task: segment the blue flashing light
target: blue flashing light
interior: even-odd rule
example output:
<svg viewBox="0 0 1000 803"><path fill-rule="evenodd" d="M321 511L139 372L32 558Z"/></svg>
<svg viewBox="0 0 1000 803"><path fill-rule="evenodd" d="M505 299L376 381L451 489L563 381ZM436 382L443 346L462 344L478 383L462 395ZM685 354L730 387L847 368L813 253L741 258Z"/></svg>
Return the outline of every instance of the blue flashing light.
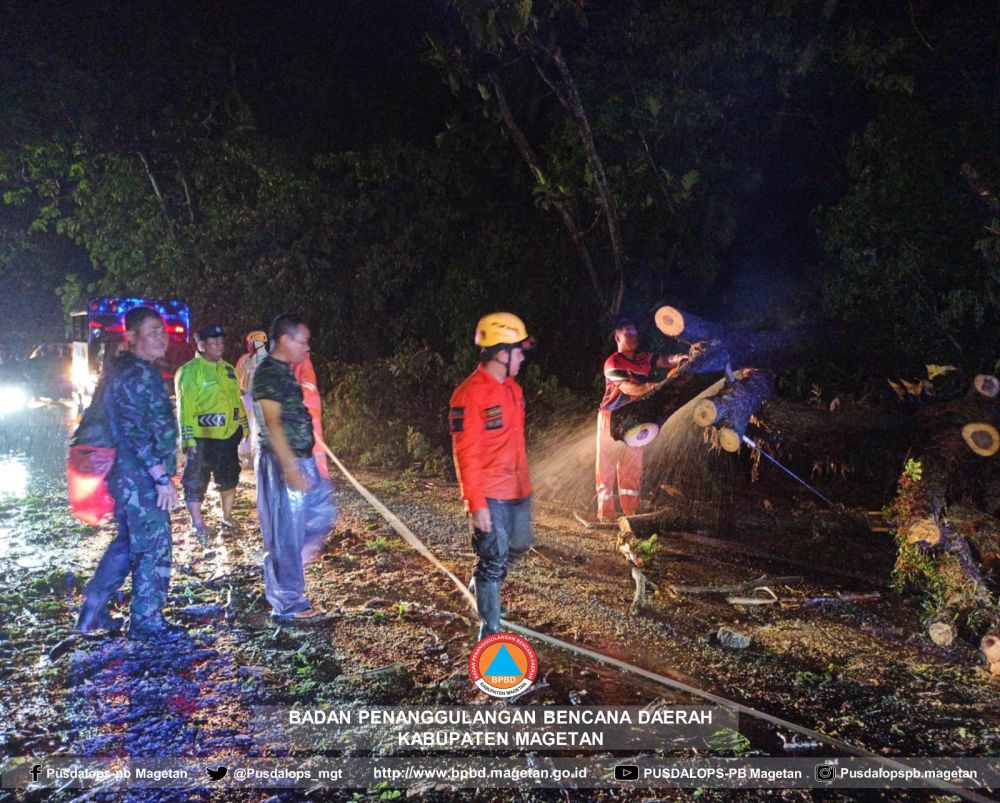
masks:
<svg viewBox="0 0 1000 803"><path fill-rule="evenodd" d="M188 306L184 301L177 299L160 300L137 297L103 297L88 300L88 308L91 316L114 316L117 324L121 325L125 314L130 310L139 306L147 306L154 309L169 322L181 321L185 338L190 334L190 311ZM98 328L103 328L109 321L103 324L98 323Z"/></svg>

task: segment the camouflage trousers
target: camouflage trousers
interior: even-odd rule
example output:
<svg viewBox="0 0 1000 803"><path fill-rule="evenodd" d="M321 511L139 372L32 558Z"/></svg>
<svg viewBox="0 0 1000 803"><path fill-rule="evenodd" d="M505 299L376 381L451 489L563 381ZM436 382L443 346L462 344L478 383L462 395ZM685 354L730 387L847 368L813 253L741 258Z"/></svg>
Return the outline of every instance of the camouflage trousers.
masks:
<svg viewBox="0 0 1000 803"><path fill-rule="evenodd" d="M85 591L86 602L101 610L118 590L130 572L132 577L132 594L130 610L130 627L155 626L162 617L162 609L165 604L171 572L172 548L169 512L157 509L155 485L150 481L146 487L122 489L116 497L115 512L118 534L109 545Z"/></svg>

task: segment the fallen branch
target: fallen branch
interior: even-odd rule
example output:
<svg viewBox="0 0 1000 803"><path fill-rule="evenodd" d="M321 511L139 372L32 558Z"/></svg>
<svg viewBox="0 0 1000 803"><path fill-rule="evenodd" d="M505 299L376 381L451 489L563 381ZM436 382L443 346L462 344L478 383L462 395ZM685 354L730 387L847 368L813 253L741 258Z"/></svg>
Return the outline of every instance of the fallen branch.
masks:
<svg viewBox="0 0 1000 803"><path fill-rule="evenodd" d="M635 584L635 591L632 603L630 607L630 614L635 615L644 607L646 600L647 588L652 585L639 567L643 561L634 553L631 540L624 540L619 542L617 549L626 559L629 563L631 576Z"/></svg>
<svg viewBox="0 0 1000 803"><path fill-rule="evenodd" d="M867 593L838 593L831 595L825 595L809 597L784 599L780 601L780 607L785 608L807 607L814 605L821 605L830 603L866 601L878 600L881 596L879 592L869 592Z"/></svg>
<svg viewBox="0 0 1000 803"><path fill-rule="evenodd" d="M671 584L670 588L673 592L691 594L731 594L744 592L765 585L789 585L799 583L804 579L800 576L780 576L772 577L765 574L757 578L740 584L728 586L691 586Z"/></svg>
<svg viewBox="0 0 1000 803"><path fill-rule="evenodd" d="M421 603L413 601L400 601L398 604L402 606L402 611L401 618L406 618L414 614L430 617L436 617L444 619L448 623L460 622L467 626L471 626L470 620L465 616Z"/></svg>
<svg viewBox="0 0 1000 803"><path fill-rule="evenodd" d="M754 596L750 597L745 597L731 596L726 598L726 602L733 605L744 606L749 606L770 605L778 602L778 597L768 586L761 586L753 589ZM759 595L761 591L763 596Z"/></svg>

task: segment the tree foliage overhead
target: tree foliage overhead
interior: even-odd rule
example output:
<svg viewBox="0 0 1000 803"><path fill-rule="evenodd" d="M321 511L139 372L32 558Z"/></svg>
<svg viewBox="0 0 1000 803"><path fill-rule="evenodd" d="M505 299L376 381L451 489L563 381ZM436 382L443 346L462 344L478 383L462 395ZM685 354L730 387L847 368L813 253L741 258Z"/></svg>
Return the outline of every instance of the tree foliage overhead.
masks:
<svg viewBox="0 0 1000 803"><path fill-rule="evenodd" d="M148 293L186 297L200 319L217 318L237 331L259 326L284 308L307 314L326 357L343 361L381 359L427 346L450 363L469 361L469 332L478 315L499 308L516 309L543 338L537 360L575 387L589 389L612 314L643 315L661 299L717 314L753 308L766 320L784 286L795 287L793 314L882 324L873 334L915 358L940 357L987 369L997 356L999 215L980 190L1000 192L1000 167L993 138L998 122L996 7L962 3L961 15L918 2L897 7L849 0L660 1L458 0L433 4L246 4L241 14L215 3L179 16L162 4L12 2L0 26L0 186L6 206L0 219L6 280L21 292L32 282L62 288L69 306L88 293ZM56 242L72 243L87 260L71 259Z"/></svg>
<svg viewBox="0 0 1000 803"><path fill-rule="evenodd" d="M835 316L861 326L877 320L898 349L915 357L962 361L975 370L991 369L1000 352L1000 262L997 258L997 233L1000 229L1000 209L981 194L1000 189L1000 157L994 137L1000 117L1000 74L996 71L997 34L1000 10L992 4L962 4L964 15L929 4L913 5L906 16L894 17L890 11L840 32L829 48L844 77L863 87L868 112L850 136L846 152L847 189L837 203L822 208L817 216L827 257L826 308ZM973 168L978 180L968 180L963 165Z"/></svg>

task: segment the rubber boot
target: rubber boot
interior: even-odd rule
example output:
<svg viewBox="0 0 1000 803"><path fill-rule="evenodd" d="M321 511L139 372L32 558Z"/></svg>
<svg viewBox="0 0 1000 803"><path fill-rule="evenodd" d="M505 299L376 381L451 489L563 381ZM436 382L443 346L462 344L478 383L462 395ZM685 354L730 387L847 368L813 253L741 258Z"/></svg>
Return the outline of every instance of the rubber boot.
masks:
<svg viewBox="0 0 1000 803"><path fill-rule="evenodd" d="M500 624L500 582L482 582L476 581L476 594L477 608L480 620L479 640L501 631Z"/></svg>
<svg viewBox="0 0 1000 803"><path fill-rule="evenodd" d="M81 607L76 626L77 631L85 635L99 634L106 632L112 634L118 633L122 628L123 620L111 616L108 610L106 602L94 601L86 597L84 603Z"/></svg>
<svg viewBox="0 0 1000 803"><path fill-rule="evenodd" d="M476 592L476 578L474 573L467 586L469 592L475 596ZM508 608L504 606L503 602L501 600L500 609L500 617L503 619L508 619L510 612Z"/></svg>
<svg viewBox="0 0 1000 803"><path fill-rule="evenodd" d="M146 620L140 622L130 621L128 633L128 638L137 641L171 641L188 635L186 627L167 621L161 614L150 617Z"/></svg>

